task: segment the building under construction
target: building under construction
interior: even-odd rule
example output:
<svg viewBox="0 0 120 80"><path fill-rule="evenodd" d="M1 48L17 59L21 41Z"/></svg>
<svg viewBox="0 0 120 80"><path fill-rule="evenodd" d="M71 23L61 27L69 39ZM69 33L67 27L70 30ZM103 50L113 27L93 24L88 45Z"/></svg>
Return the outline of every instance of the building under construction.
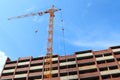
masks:
<svg viewBox="0 0 120 80"><path fill-rule="evenodd" d="M63 56L56 55L52 55L52 75L51 80L120 80L120 46L113 46L115 47L111 47L105 50L95 51L89 50L77 52L73 53L75 54ZM45 71L46 57L40 57L32 58L34 57L29 57L21 58L21 57L17 59L19 60L12 61L8 58L5 63L4 68L1 75L0 80L50 80L49 78L45 78L44 75L45 75Z"/></svg>
<svg viewBox="0 0 120 80"><path fill-rule="evenodd" d="M110 47L109 49L97 51L88 50L84 51L76 52L74 54L70 55L61 56L53 54L53 25L54 17L54 12L61 11L61 9L54 9L54 6L51 8L42 12L32 13L14 17L8 18L8 20L22 18L31 16L35 16L37 15L41 16L45 14L49 14L50 18L49 19L49 24L47 44L47 49L46 56L34 58L32 57L18 58L18 60L12 61L8 58L7 59L1 74L0 79L1 80L120 80L120 46L118 46ZM64 28L62 28L63 34L64 32ZM63 22L63 20L60 21Z"/></svg>

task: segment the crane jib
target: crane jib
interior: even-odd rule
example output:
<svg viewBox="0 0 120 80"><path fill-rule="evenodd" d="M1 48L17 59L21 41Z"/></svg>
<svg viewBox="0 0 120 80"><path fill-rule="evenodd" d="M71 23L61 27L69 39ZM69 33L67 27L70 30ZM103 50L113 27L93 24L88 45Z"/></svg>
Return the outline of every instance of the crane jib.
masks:
<svg viewBox="0 0 120 80"><path fill-rule="evenodd" d="M48 14L49 12L50 16L49 26L48 35L47 48L46 56L44 60L44 71L43 78L46 79L44 78L49 78L49 80L52 80L52 55L53 51L52 53L52 48L53 44L52 46L53 42L53 26L54 16L54 12L60 11L62 9L54 9L54 6L52 6L52 8L42 12L32 13L19 16L8 18L8 20L15 19L17 19L27 17L39 15L40 16L46 14Z"/></svg>

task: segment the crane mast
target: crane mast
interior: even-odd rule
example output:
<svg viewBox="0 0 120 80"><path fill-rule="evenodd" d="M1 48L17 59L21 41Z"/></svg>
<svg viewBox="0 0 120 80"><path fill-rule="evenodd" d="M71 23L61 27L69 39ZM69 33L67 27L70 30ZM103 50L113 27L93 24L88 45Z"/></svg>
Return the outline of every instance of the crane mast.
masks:
<svg viewBox="0 0 120 80"><path fill-rule="evenodd" d="M43 79L48 78L50 80L52 80L52 60L53 46L53 28L54 16L54 12L62 10L60 9L54 9L54 6L52 6L52 8L47 10L43 12L39 12L35 13L27 14L19 16L8 18L8 20L16 19L21 18L27 17L34 16L38 15L41 16L45 14L49 13L50 16L49 21L48 37L47 44L47 51L44 63L44 70Z"/></svg>
<svg viewBox="0 0 120 80"><path fill-rule="evenodd" d="M49 78L51 80L52 76L52 58L53 48L52 50L53 46L52 48L53 44L53 28L54 14L54 6L52 6L52 7L49 11L50 18L49 23L48 35L47 48L47 52L46 56L45 67L44 65L45 69L45 73L44 78Z"/></svg>

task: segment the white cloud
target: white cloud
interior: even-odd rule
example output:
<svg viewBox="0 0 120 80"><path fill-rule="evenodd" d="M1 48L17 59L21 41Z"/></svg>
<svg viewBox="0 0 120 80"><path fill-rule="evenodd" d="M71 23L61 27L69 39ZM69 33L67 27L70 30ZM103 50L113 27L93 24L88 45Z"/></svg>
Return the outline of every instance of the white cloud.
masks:
<svg viewBox="0 0 120 80"><path fill-rule="evenodd" d="M116 37L111 35L110 37L106 37L100 38L100 39L96 37L94 39L93 36L89 35L90 36L85 36L80 39L79 38L78 36L74 37L76 38L71 40L72 39L65 39L65 41L72 45L79 47L87 47L93 49L93 50L96 49L96 50L103 49L113 46L120 45L120 40L119 42L120 38L116 38ZM95 39L96 38L98 39Z"/></svg>
<svg viewBox="0 0 120 80"><path fill-rule="evenodd" d="M5 62L7 58L6 54L4 52L0 51L0 75L1 73L1 72L5 63Z"/></svg>
<svg viewBox="0 0 120 80"><path fill-rule="evenodd" d="M120 38L119 36L120 32L116 29L118 28L114 28L114 32L113 30L113 26L108 26L111 24L104 24L106 25L100 24L95 24L97 23L93 24L92 24L88 26L84 26L84 25L81 27L77 27L75 24L74 29L73 31L72 28L70 28L67 34L69 34L73 36L69 36L69 38L64 40L66 41L66 42L74 46L82 48L89 48L94 50L95 49L97 50L102 49L109 48L107 47L113 46L120 45ZM71 26L70 24L69 27L73 27L73 25ZM71 33L72 31L72 34Z"/></svg>

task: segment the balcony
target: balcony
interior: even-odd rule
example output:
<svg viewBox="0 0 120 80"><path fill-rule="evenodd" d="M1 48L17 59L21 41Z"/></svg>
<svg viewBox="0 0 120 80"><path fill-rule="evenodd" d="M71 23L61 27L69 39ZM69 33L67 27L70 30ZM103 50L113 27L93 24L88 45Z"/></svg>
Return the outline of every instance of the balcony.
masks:
<svg viewBox="0 0 120 80"><path fill-rule="evenodd" d="M112 56L107 56L105 57L100 57L95 59L98 61L106 60L113 59L115 58Z"/></svg>
<svg viewBox="0 0 120 80"><path fill-rule="evenodd" d="M61 75L60 80L67 80L78 79L78 75L70 75L68 76L62 76Z"/></svg>
<svg viewBox="0 0 120 80"><path fill-rule="evenodd" d="M58 73L58 70L52 70L52 74L54 74Z"/></svg>
<svg viewBox="0 0 120 80"><path fill-rule="evenodd" d="M84 57L93 56L93 54L91 53L85 53L83 54L77 54L76 57Z"/></svg>
<svg viewBox="0 0 120 80"><path fill-rule="evenodd" d="M26 67L22 67L24 68L17 68L16 72L25 71L26 71L30 68Z"/></svg>
<svg viewBox="0 0 120 80"><path fill-rule="evenodd" d="M120 73L120 70L118 69L113 70L103 71L99 72L102 74L100 75L106 75L113 74Z"/></svg>
<svg viewBox="0 0 120 80"><path fill-rule="evenodd" d="M112 78L104 79L102 80L120 80L120 77L116 78Z"/></svg>
<svg viewBox="0 0 120 80"><path fill-rule="evenodd" d="M81 60L77 60L78 64L81 63L86 63L90 62L94 62L96 61L92 58L93 59L87 59Z"/></svg>
<svg viewBox="0 0 120 80"><path fill-rule="evenodd" d="M6 80L14 78L13 77L13 75L8 75L10 76L3 76L2 75L1 80Z"/></svg>
<svg viewBox="0 0 120 80"><path fill-rule="evenodd" d="M99 73L97 72L92 72L90 73L80 74L80 77L83 78L94 77L99 76Z"/></svg>
<svg viewBox="0 0 120 80"><path fill-rule="evenodd" d="M69 65L76 64L76 61L72 61L70 62L66 62L60 63L60 67L61 66Z"/></svg>
<svg viewBox="0 0 120 80"><path fill-rule="evenodd" d="M66 60L66 56L59 56L59 59L62 60Z"/></svg>
<svg viewBox="0 0 120 80"><path fill-rule="evenodd" d="M31 64L42 63L43 63L43 60L35 60L31 61Z"/></svg>
<svg viewBox="0 0 120 80"><path fill-rule="evenodd" d="M68 72L68 69L60 69L60 73L63 73Z"/></svg>
<svg viewBox="0 0 120 80"><path fill-rule="evenodd" d="M52 64L52 67L58 67L59 66L58 62L57 64Z"/></svg>
<svg viewBox="0 0 120 80"><path fill-rule="evenodd" d="M120 50L120 48L115 48L117 49L112 49L113 52L119 52Z"/></svg>
<svg viewBox="0 0 120 80"><path fill-rule="evenodd" d="M67 59L71 59L76 57L73 55L67 55Z"/></svg>
<svg viewBox="0 0 120 80"><path fill-rule="evenodd" d="M76 66L75 68L72 68L60 69L60 73L70 72L77 71L77 70Z"/></svg>
<svg viewBox="0 0 120 80"><path fill-rule="evenodd" d="M98 67L95 65L88 65L90 66L79 67L79 69L80 71L85 70L94 69Z"/></svg>
<svg viewBox="0 0 120 80"><path fill-rule="evenodd" d="M42 66L34 66L30 67L30 70L42 69L44 67Z"/></svg>
<svg viewBox="0 0 120 80"><path fill-rule="evenodd" d="M7 70L4 70L3 73L10 73L15 71L15 69L11 69Z"/></svg>
<svg viewBox="0 0 120 80"><path fill-rule="evenodd" d="M39 76L43 74L42 72L32 72L34 73L29 73L29 77Z"/></svg>
<svg viewBox="0 0 120 80"><path fill-rule="evenodd" d="M28 60L33 57L29 56L27 57L21 57L20 56L19 61L24 60Z"/></svg>
<svg viewBox="0 0 120 80"><path fill-rule="evenodd" d="M104 67L117 65L117 63L115 62L112 62L108 63L98 64L98 66L99 68Z"/></svg>
<svg viewBox="0 0 120 80"><path fill-rule="evenodd" d="M58 57L54 58L52 58L52 61L58 61Z"/></svg>
<svg viewBox="0 0 120 80"><path fill-rule="evenodd" d="M29 60L28 62L20 62L19 61L18 66L26 65L30 64Z"/></svg>
<svg viewBox="0 0 120 80"><path fill-rule="evenodd" d="M27 77L27 74L16 74L14 78L20 78Z"/></svg>
<svg viewBox="0 0 120 80"><path fill-rule="evenodd" d="M95 55L100 55L106 53L111 53L111 50L107 49L106 50L94 51Z"/></svg>
<svg viewBox="0 0 120 80"><path fill-rule="evenodd" d="M72 72L77 71L77 70L76 66L75 68L68 68L68 72Z"/></svg>
<svg viewBox="0 0 120 80"><path fill-rule="evenodd" d="M9 67L13 67L17 65L17 63L13 63L11 64L7 64L6 63L5 68Z"/></svg>
<svg viewBox="0 0 120 80"><path fill-rule="evenodd" d="M54 74L58 73L58 70L52 70L52 74ZM50 71L45 71L44 74L50 73Z"/></svg>
<svg viewBox="0 0 120 80"><path fill-rule="evenodd" d="M117 58L120 58L120 54L114 56Z"/></svg>
<svg viewBox="0 0 120 80"><path fill-rule="evenodd" d="M56 78L52 78L51 80L59 80L61 79L58 77L54 77ZM43 80L41 79L34 79L37 80ZM43 79L46 80L50 80L50 79Z"/></svg>

